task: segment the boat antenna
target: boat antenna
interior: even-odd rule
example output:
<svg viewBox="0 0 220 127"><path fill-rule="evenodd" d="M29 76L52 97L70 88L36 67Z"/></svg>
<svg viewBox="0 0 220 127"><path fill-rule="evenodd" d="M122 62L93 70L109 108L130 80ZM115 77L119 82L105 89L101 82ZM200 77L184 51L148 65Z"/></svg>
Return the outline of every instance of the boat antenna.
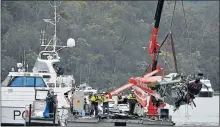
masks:
<svg viewBox="0 0 220 127"><path fill-rule="evenodd" d="M57 35L57 25L56 27L57 23L57 13L56 15L57 11L56 13L57 10L56 10L59 5L60 7L61 2L60 0L58 5L56 5L56 1L52 1L54 2L53 6L49 0L50 7L51 5L54 9L54 32L53 43L54 41L53 45L54 43L53 47L53 51L56 51Z"/></svg>
<svg viewBox="0 0 220 127"><path fill-rule="evenodd" d="M57 41L57 21L58 23L57 16L57 7L59 7L61 3L61 2L60 0L58 5L57 6L56 1L52 1L54 2L52 5L50 0L49 2L50 6L54 8L54 21L51 21L51 19L43 19L44 21L49 23L53 25L54 25L54 29L53 44L53 51L55 52L56 51ZM48 43L48 45L46 47L50 45Z"/></svg>
<svg viewBox="0 0 220 127"><path fill-rule="evenodd" d="M26 64L25 61L26 61L25 54L25 49L23 49L23 53L21 58L22 58L21 62L22 64L21 68L23 69L21 70L25 72L26 69L25 64Z"/></svg>
<svg viewBox="0 0 220 127"><path fill-rule="evenodd" d="M24 72L26 69L26 57L25 48L24 50L23 62Z"/></svg>

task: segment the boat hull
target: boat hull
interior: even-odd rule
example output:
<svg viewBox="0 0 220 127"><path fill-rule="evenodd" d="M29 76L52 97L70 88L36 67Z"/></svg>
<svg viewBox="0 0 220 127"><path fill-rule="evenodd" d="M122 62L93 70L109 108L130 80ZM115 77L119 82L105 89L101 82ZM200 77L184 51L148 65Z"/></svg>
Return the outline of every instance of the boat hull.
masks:
<svg viewBox="0 0 220 127"><path fill-rule="evenodd" d="M18 88L2 87L1 92L2 97L1 104L2 102L1 109L2 121L1 125L23 125L25 124L25 120L23 118L25 114L25 107L33 103L35 96L35 92L34 88L26 88L28 87L22 88ZM70 89L68 88L56 88L54 90L57 95L58 103L58 107L61 115L65 114L69 111L67 111L69 105L68 104L64 98L64 92L65 92Z"/></svg>
<svg viewBox="0 0 220 127"><path fill-rule="evenodd" d="M13 126L13 125L17 126L22 125L24 126L25 122L23 118L21 117L25 115L25 107L14 107L16 106L12 107L13 106L9 107L1 106L2 121L1 125L4 126L4 125L7 126Z"/></svg>

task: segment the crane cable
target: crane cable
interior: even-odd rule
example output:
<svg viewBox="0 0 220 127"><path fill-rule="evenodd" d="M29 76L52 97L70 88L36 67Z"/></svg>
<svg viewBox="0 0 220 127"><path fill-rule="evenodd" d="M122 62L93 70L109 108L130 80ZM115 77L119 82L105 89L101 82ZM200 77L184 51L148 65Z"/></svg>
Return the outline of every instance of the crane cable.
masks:
<svg viewBox="0 0 220 127"><path fill-rule="evenodd" d="M185 11L184 7L183 0L181 0L182 6L184 16L185 26L186 24L187 36L187 41L190 48L189 47L190 52L189 50L190 54L192 64L191 62L192 66L193 72L194 77L195 75L195 70L193 64L194 66L194 63L192 57L192 49L190 45L189 34L189 30L188 25L186 19Z"/></svg>
<svg viewBox="0 0 220 127"><path fill-rule="evenodd" d="M170 30L171 32L173 21L173 19L176 7L176 0L175 1L173 11L172 18L171 19Z"/></svg>
<svg viewBox="0 0 220 127"><path fill-rule="evenodd" d="M191 61L193 71L193 75L195 76L195 72L193 59L192 52L192 47L190 46L189 33L188 25L186 19L185 11L184 7L183 0L181 0L182 6L184 16L185 26L186 24L187 36L189 49L190 51L189 50ZM187 98L187 112L185 113L188 113L184 116L189 119L188 107L188 103L189 101ZM188 95L188 86L187 88L187 97Z"/></svg>
<svg viewBox="0 0 220 127"><path fill-rule="evenodd" d="M185 24L186 26L187 36L188 46L189 44L189 37L188 26L186 20L185 11L183 3L183 1L181 0L182 5L182 9L184 17ZM187 99L186 98L187 104L185 107L185 118L188 118L189 120L188 113L188 99ZM187 86L187 90L186 97L188 98L188 87ZM191 48L189 49L190 51L190 56L191 54Z"/></svg>
<svg viewBox="0 0 220 127"><path fill-rule="evenodd" d="M165 38L165 39L161 45L162 46L166 40L167 40L168 36L172 36L171 33L172 35L171 29L172 31L173 20L175 12L176 6L176 0L175 0L174 7L173 6L173 11L172 15L171 20L169 31L169 32ZM167 66L167 56L168 52L167 54L168 48L168 44L166 44L166 51L167 49L164 62L164 66L163 77L165 73L165 69ZM170 37L169 40L170 42Z"/></svg>

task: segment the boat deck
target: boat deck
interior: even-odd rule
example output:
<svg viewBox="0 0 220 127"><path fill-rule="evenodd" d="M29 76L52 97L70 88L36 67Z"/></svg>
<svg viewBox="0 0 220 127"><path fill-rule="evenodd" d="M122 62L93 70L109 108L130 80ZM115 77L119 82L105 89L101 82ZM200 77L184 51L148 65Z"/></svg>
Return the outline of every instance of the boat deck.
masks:
<svg viewBox="0 0 220 127"><path fill-rule="evenodd" d="M51 118L45 118L41 117L43 118L39 117L31 117L30 121L29 122L29 117L25 119L25 125L28 126L59 126L59 123L57 119Z"/></svg>
<svg viewBox="0 0 220 127"><path fill-rule="evenodd" d="M157 120L153 121L146 118L129 119L120 119L104 118L104 119L92 117L83 117L77 118L71 117L67 122L67 126L77 127L86 126L107 127L120 126L141 127L152 126L173 126L176 124L170 120L163 121L161 120Z"/></svg>

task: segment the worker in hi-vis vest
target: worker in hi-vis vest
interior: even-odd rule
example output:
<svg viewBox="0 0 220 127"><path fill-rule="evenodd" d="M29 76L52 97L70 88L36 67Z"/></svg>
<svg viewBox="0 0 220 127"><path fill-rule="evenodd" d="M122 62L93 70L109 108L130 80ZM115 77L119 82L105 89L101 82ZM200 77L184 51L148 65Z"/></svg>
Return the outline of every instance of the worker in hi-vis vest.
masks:
<svg viewBox="0 0 220 127"><path fill-rule="evenodd" d="M105 95L102 96L103 108L103 114L107 113L108 115L109 113L109 101L108 94L104 92L102 93Z"/></svg>
<svg viewBox="0 0 220 127"><path fill-rule="evenodd" d="M91 110L90 115L94 115L93 114L95 110L95 115L97 118L98 114L98 104L99 98L97 94L93 94L95 95L92 95L90 99L91 103Z"/></svg>
<svg viewBox="0 0 220 127"><path fill-rule="evenodd" d="M136 97L134 91L135 90L132 90L130 95L128 96L129 108L129 114L133 115L134 113L135 106L137 102Z"/></svg>

